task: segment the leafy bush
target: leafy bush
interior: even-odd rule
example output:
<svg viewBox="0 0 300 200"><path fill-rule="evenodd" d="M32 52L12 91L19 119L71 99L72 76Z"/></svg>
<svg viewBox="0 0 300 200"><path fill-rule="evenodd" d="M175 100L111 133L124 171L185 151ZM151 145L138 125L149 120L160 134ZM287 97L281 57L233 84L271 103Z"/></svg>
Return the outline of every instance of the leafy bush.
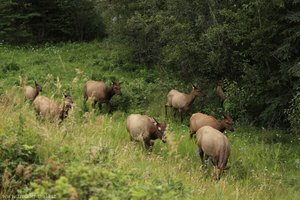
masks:
<svg viewBox="0 0 300 200"><path fill-rule="evenodd" d="M19 71L20 69L20 67L17 63L13 62L9 62L11 63L7 63L2 66L1 65L1 69L2 73L7 73L13 71Z"/></svg>
<svg viewBox="0 0 300 200"><path fill-rule="evenodd" d="M25 187L28 182L32 177L32 171L34 170L35 164L39 163L39 156L37 152L36 144L40 137L33 136L25 130L24 123L24 118L20 116L19 119L19 126L16 126L14 130L10 130L0 131L0 179L4 180L0 188L2 190L2 194L16 194L17 190Z"/></svg>
<svg viewBox="0 0 300 200"><path fill-rule="evenodd" d="M99 166L86 166L79 164L78 164L67 167L65 173L56 180L43 180L32 182L30 187L32 191L27 194L30 196L42 196L49 195L54 196L59 199L67 199L71 198L80 199L97 199L99 196L102 199L155 199L186 198L190 195L188 191L181 182L175 181L171 177L168 181L154 180L155 183L143 182L138 174L125 173L117 168L111 169Z"/></svg>
<svg viewBox="0 0 300 200"><path fill-rule="evenodd" d="M292 127L290 127L293 132L297 134L300 134L300 115L300 91L298 88L298 90L291 101L290 106L286 111L286 113L288 116L288 120L291 126Z"/></svg>
<svg viewBox="0 0 300 200"><path fill-rule="evenodd" d="M246 115L246 110L248 102L248 96L247 92L243 87L239 86L237 82L233 82L227 81L225 82L226 98L224 102L224 108L226 112L230 113L231 116L235 118L244 119L245 121Z"/></svg>

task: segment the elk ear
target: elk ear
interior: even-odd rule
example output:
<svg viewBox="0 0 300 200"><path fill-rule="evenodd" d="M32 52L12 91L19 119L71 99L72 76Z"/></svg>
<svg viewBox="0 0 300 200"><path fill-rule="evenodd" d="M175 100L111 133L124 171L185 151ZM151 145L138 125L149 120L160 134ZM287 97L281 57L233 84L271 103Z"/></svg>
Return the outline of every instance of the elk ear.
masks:
<svg viewBox="0 0 300 200"><path fill-rule="evenodd" d="M71 97L70 94L69 94L66 92L64 92L63 95L64 98Z"/></svg>
<svg viewBox="0 0 300 200"><path fill-rule="evenodd" d="M220 113L223 115L224 119L231 119L231 117L223 112Z"/></svg>
<svg viewBox="0 0 300 200"><path fill-rule="evenodd" d="M114 81L112 81L113 86L114 85L116 85L118 84Z"/></svg>
<svg viewBox="0 0 300 200"><path fill-rule="evenodd" d="M36 80L34 80L35 86L38 86L38 82L37 84Z"/></svg>
<svg viewBox="0 0 300 200"><path fill-rule="evenodd" d="M197 89L197 87L193 84L192 83L192 88L195 89Z"/></svg>
<svg viewBox="0 0 300 200"><path fill-rule="evenodd" d="M153 116L153 119L155 122L156 127L159 123Z"/></svg>

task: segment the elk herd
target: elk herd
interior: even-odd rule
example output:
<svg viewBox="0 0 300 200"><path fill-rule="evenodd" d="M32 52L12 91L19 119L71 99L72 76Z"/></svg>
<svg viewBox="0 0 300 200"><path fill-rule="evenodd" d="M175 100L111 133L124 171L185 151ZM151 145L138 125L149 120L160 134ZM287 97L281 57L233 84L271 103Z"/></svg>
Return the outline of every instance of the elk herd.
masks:
<svg viewBox="0 0 300 200"><path fill-rule="evenodd" d="M230 145L228 139L223 133L225 130L234 131L233 124L233 119L228 115L222 113L224 119L218 120L212 116L201 113L195 113L191 115L189 122L190 138L196 135L195 139L199 155L204 166L206 166L207 160L210 159L214 167L213 174L216 179L219 179L227 165L228 158L230 154ZM68 115L74 104L72 97L66 94L63 97L63 103L58 103L45 96L39 95L42 90L42 86L35 81L35 87L25 86L24 82L21 78L21 85L26 99L31 102L38 117L61 123ZM159 139L165 143L167 139L165 134L167 123L159 122L153 117L139 114L130 114L127 118L125 124L130 140L138 141L142 142L145 148L150 152L154 144L154 140ZM107 106L108 113L111 109L110 99L115 95L122 95L121 88L121 83L113 82L110 87L103 82L88 80L83 87L83 94L84 102L90 100L95 108L97 103L100 111L104 102ZM170 90L166 97L165 112L165 116L168 117L168 108L173 108L174 114L174 119L178 113L182 123L184 115L189 109L193 103L196 97L206 96L199 87L192 85L192 91L188 94L180 92L174 89ZM223 89L223 81L218 81L216 89L216 93L221 103L226 99Z"/></svg>

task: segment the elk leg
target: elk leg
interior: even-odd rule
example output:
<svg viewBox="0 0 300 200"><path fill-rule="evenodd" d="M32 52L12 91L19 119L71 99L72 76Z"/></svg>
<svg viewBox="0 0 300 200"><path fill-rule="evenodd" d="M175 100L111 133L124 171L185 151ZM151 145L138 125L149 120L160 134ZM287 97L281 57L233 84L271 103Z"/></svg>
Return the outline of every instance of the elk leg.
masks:
<svg viewBox="0 0 300 200"><path fill-rule="evenodd" d="M190 131L190 138L192 138L195 133L195 132Z"/></svg>
<svg viewBox="0 0 300 200"><path fill-rule="evenodd" d="M102 104L99 102L98 101L98 106L99 112L100 112L102 108Z"/></svg>
<svg viewBox="0 0 300 200"><path fill-rule="evenodd" d="M152 150L153 141L152 144L150 140L146 140L145 142L144 140L144 145L147 151L151 152Z"/></svg>
<svg viewBox="0 0 300 200"><path fill-rule="evenodd" d="M219 172L218 181L220 179L222 174L223 174L223 167L221 167L219 168Z"/></svg>
<svg viewBox="0 0 300 200"><path fill-rule="evenodd" d="M167 118L167 109L168 105L166 103L165 108L165 115Z"/></svg>
<svg viewBox="0 0 300 200"><path fill-rule="evenodd" d="M107 102L106 102L108 113L111 113L111 105L109 101Z"/></svg>
<svg viewBox="0 0 300 200"><path fill-rule="evenodd" d="M84 102L85 104L88 99L88 95L87 97L86 93L84 93Z"/></svg>
<svg viewBox="0 0 300 200"><path fill-rule="evenodd" d="M203 165L204 163L204 153L201 148L198 148L198 152L201 160L202 162Z"/></svg>
<svg viewBox="0 0 300 200"><path fill-rule="evenodd" d="M36 117L38 120L42 120L42 118L40 112L36 112Z"/></svg>
<svg viewBox="0 0 300 200"><path fill-rule="evenodd" d="M173 114L174 120L176 117L176 113L177 111L175 107L173 110Z"/></svg>
<svg viewBox="0 0 300 200"><path fill-rule="evenodd" d="M223 102L221 98L219 98L219 102L221 107L223 107Z"/></svg>
<svg viewBox="0 0 300 200"><path fill-rule="evenodd" d="M213 177L216 181L217 179L217 169L215 165L213 167Z"/></svg>
<svg viewBox="0 0 300 200"><path fill-rule="evenodd" d="M97 101L95 100L93 100L92 107L95 108Z"/></svg>
<svg viewBox="0 0 300 200"><path fill-rule="evenodd" d="M152 146L153 148L154 142L155 141L150 141L151 148Z"/></svg>
<svg viewBox="0 0 300 200"><path fill-rule="evenodd" d="M180 116L181 124L183 121L183 113L181 109L179 109Z"/></svg>
<svg viewBox="0 0 300 200"><path fill-rule="evenodd" d="M204 161L206 164L207 166L209 163L209 156L208 155L204 155Z"/></svg>
<svg viewBox="0 0 300 200"><path fill-rule="evenodd" d="M203 166L204 164L207 168L208 167L209 161L209 156L205 154L204 153L203 160Z"/></svg>

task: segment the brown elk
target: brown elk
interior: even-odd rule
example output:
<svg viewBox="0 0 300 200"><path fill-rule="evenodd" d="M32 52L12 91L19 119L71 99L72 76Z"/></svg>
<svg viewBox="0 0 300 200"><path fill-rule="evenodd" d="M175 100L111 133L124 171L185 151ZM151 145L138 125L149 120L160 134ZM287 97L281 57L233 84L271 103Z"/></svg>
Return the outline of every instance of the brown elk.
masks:
<svg viewBox="0 0 300 200"><path fill-rule="evenodd" d="M42 86L37 83L38 82L34 81L35 85L35 88L34 88L30 86L26 86L24 85L24 81L25 80L21 79L21 85L23 88L24 95L26 99L30 101L34 101L34 99L38 96L41 91L42 93Z"/></svg>
<svg viewBox="0 0 300 200"><path fill-rule="evenodd" d="M174 111L174 118L176 114L176 111L178 111L180 115L181 123L183 120L183 113L186 112L194 101L196 97L203 96L204 94L204 93L200 91L202 90L194 85L192 85L192 90L190 94L188 94L182 93L174 89L173 89L168 93L167 98L167 102L165 105L165 114L167 117L167 107L173 107Z"/></svg>
<svg viewBox="0 0 300 200"><path fill-rule="evenodd" d="M191 116L190 121L190 137L191 137L195 134L197 130L204 126L210 126L222 132L226 131L224 130L234 131L233 124L233 120L229 115L225 115L223 112L222 114L224 118L222 120L218 120L212 116L201 113L195 113Z"/></svg>
<svg viewBox="0 0 300 200"><path fill-rule="evenodd" d="M222 105L225 100L226 98L224 91L224 84L222 80L220 80L217 82L216 95L218 96L219 100L221 103Z"/></svg>
<svg viewBox="0 0 300 200"><path fill-rule="evenodd" d="M111 107L110 100L115 94L120 95L122 95L121 90L121 83L113 82L112 86L107 86L104 82L100 82L91 80L89 82L88 80L84 86L84 100L86 101L90 98L93 102L93 106L94 108L97 103L100 111L103 103L106 103L108 111L109 112L111 112Z"/></svg>
<svg viewBox="0 0 300 200"><path fill-rule="evenodd" d="M220 179L224 169L226 169L227 164L229 156L230 156L230 151L231 151L229 142L226 136L219 131L209 126L204 126L198 130L196 134L198 150L202 162L204 165L204 160L205 160L209 157L210 157L213 164L214 168L213 176L217 179Z"/></svg>
<svg viewBox="0 0 300 200"><path fill-rule="evenodd" d="M155 119L146 115L134 114L132 114L127 117L126 122L126 128L129 133L131 141L132 140L134 140L143 142L146 149L150 151L152 150L152 147L154 143L152 140L161 139L165 144L166 140L165 133L164 133L166 129L166 124L157 122Z"/></svg>
<svg viewBox="0 0 300 200"><path fill-rule="evenodd" d="M38 116L40 116L43 118L47 118L51 120L52 121L58 121L62 122L68 115L69 110L71 109L73 105L73 101L70 95L64 95L64 102L61 104L59 104L52 100L44 96L38 96L33 102L34 108Z"/></svg>

